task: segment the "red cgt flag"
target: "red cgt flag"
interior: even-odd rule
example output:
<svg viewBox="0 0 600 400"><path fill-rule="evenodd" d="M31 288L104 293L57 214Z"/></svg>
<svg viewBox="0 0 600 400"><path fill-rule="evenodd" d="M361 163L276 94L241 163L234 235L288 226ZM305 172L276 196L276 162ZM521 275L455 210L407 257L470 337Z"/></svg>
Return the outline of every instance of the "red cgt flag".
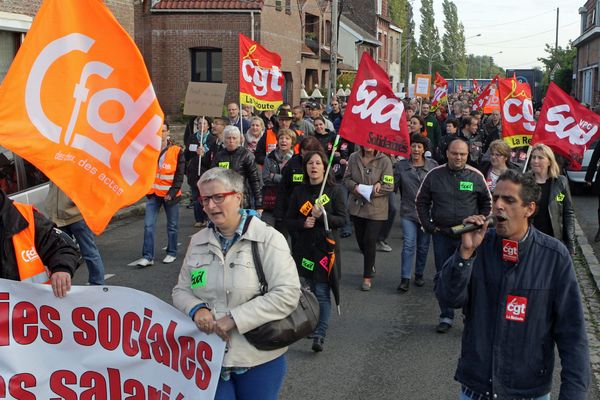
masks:
<svg viewBox="0 0 600 400"><path fill-rule="evenodd" d="M447 87L448 85L448 83L439 72L436 72L436 76L435 81L434 83L436 87Z"/></svg>
<svg viewBox="0 0 600 400"><path fill-rule="evenodd" d="M534 119L531 89L528 83L520 82L515 77L509 78L499 79L498 89L502 114L502 133L503 139L511 148L515 147L528 146L535 128L536 124Z"/></svg>
<svg viewBox="0 0 600 400"><path fill-rule="evenodd" d="M410 146L408 129L402 101L396 98L393 91L386 73L368 54L363 53L343 120L339 132L341 137L359 145L373 148L386 153L408 157Z"/></svg>
<svg viewBox="0 0 600 400"><path fill-rule="evenodd" d="M498 80L498 75L496 75L486 86L475 100L472 107L473 111L480 110L478 109L483 109L492 94L492 90L497 86Z"/></svg>
<svg viewBox="0 0 600 400"><path fill-rule="evenodd" d="M240 99L240 103L253 105L256 109L262 111L275 110L282 104L283 92L283 75L281 71L281 58L277 53L271 52L242 34L239 34Z"/></svg>
<svg viewBox="0 0 600 400"><path fill-rule="evenodd" d="M573 169L580 169L584 153L588 146L600 135L600 116L584 107L562 90L555 84L551 82L548 89L538 123L532 139L533 144L543 143L552 148L554 152L570 160Z"/></svg>
<svg viewBox="0 0 600 400"><path fill-rule="evenodd" d="M481 88L477 80L475 79L472 80L473 86L473 92L474 94L478 94L481 93Z"/></svg>
<svg viewBox="0 0 600 400"><path fill-rule="evenodd" d="M117 210L138 200L147 193L155 177L161 142L163 115L139 50L101 0L44 0L27 36L15 58L0 89L0 144L16 153L37 167L73 199L91 229L97 234L101 233Z"/></svg>
<svg viewBox="0 0 600 400"><path fill-rule="evenodd" d="M443 78L439 72L436 72L436 77L434 85L435 85L434 95L432 100L431 109L433 111L437 110L444 102L447 102L448 82Z"/></svg>

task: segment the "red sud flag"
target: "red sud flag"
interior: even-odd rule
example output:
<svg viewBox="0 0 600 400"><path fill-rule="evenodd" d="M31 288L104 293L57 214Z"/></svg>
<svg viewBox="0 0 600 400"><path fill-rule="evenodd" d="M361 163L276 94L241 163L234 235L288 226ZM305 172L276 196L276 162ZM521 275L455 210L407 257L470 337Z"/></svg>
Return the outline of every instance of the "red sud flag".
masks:
<svg viewBox="0 0 600 400"><path fill-rule="evenodd" d="M543 143L552 148L554 152L570 160L573 169L580 169L584 153L589 146L600 135L600 116L580 104L562 90L555 84L551 82L548 89L538 123L532 139L533 144Z"/></svg>
<svg viewBox="0 0 600 400"><path fill-rule="evenodd" d="M275 110L282 104L283 92L283 75L281 71L281 58L277 53L271 52L242 34L239 34L239 41L240 97L240 103L252 105L259 111Z"/></svg>
<svg viewBox="0 0 600 400"><path fill-rule="evenodd" d="M366 147L370 147L386 153L408 157L410 148L409 134L402 101L396 98L393 91L386 73L367 53L363 53L357 74L355 78L352 90L340 128L340 136L352 142Z"/></svg>
<svg viewBox="0 0 600 400"><path fill-rule="evenodd" d="M448 83L437 71L436 74L434 93L431 106L432 111L434 111L438 108L445 102L447 102Z"/></svg>
<svg viewBox="0 0 600 400"><path fill-rule="evenodd" d="M509 78L499 79L498 89L502 114L502 135L504 140L511 148L529 145L534 131L536 123L534 119L533 106L531 98L531 90L529 84L520 82L515 77Z"/></svg>
<svg viewBox="0 0 600 400"><path fill-rule="evenodd" d="M42 5L0 89L0 144L13 151L34 165L59 186L77 205L90 228L99 235L117 210L138 200L146 194L155 178L161 144L162 113L142 58L135 44L102 2L98 0L45 0Z"/></svg>

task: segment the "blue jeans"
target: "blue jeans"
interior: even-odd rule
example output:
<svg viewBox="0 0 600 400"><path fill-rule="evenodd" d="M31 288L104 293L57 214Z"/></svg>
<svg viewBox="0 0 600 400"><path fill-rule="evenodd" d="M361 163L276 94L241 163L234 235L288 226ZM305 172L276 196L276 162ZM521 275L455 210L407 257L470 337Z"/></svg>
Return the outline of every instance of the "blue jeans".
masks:
<svg viewBox="0 0 600 400"><path fill-rule="evenodd" d="M451 257L461 244L461 238L454 238L438 233L433 235L434 255L436 270L439 273L447 259ZM454 317L454 310L439 302L439 299L438 301L441 312L440 317L440 323L444 322L452 325Z"/></svg>
<svg viewBox="0 0 600 400"><path fill-rule="evenodd" d="M343 234L352 234L352 222L348 213L346 213L346 217L344 225L340 228L340 233ZM346 211L348 208L348 200L349 192L346 186L342 183L340 183L340 187L342 190L344 198L344 204Z"/></svg>
<svg viewBox="0 0 600 400"><path fill-rule="evenodd" d="M548 394L546 395L534 398L528 399L526 400L550 400L550 394ZM461 391L460 395L459 400L473 400L473 398L466 395Z"/></svg>
<svg viewBox="0 0 600 400"><path fill-rule="evenodd" d="M285 356L283 355L273 360L268 362L251 368L247 371L241 374L232 373L230 378L227 382L220 378L218 384L214 400L277 400L287 370Z"/></svg>
<svg viewBox="0 0 600 400"><path fill-rule="evenodd" d="M397 210L395 202L396 197L394 191L388 195L388 220L384 221L381 227L377 241L383 241L387 240L393 226L394 221L397 213Z"/></svg>
<svg viewBox="0 0 600 400"><path fill-rule="evenodd" d="M318 282L310 281L311 290L315 295L319 303L319 320L316 328L314 332L315 336L325 337L328 326L328 322L330 318L331 314L331 293L329 284L324 282Z"/></svg>
<svg viewBox="0 0 600 400"><path fill-rule="evenodd" d="M199 201L200 193L195 181L193 185L191 183L190 186L191 192L190 197L191 195L190 201L193 201L194 217L196 222L203 222L208 219Z"/></svg>
<svg viewBox="0 0 600 400"><path fill-rule="evenodd" d="M105 272L103 262L95 242L94 234L87 225L84 220L82 220L60 228L62 230L74 237L78 244L82 255L86 263L88 270L88 283L91 285L104 285L104 276Z"/></svg>
<svg viewBox="0 0 600 400"><path fill-rule="evenodd" d="M403 233L403 247L401 257L401 278L411 279L411 275L413 262L416 249L415 275L422 276L426 265L431 236L422 230L420 224L411 220L406 218L402 218L401 221Z"/></svg>
<svg viewBox="0 0 600 400"><path fill-rule="evenodd" d="M167 235L168 241L166 253L172 256L176 256L177 250L178 221L179 215L179 205L176 201L172 204L167 204L162 197L152 195L146 199L146 209L144 221L144 238L142 256L149 260L154 260L154 229L161 206L164 206L167 219Z"/></svg>

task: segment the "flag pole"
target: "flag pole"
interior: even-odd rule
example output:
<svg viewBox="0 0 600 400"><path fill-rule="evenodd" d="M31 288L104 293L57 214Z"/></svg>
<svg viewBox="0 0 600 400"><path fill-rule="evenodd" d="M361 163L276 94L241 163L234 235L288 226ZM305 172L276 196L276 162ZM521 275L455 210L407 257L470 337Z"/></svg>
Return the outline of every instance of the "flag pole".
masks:
<svg viewBox="0 0 600 400"><path fill-rule="evenodd" d="M527 168L528 164L532 151L532 147L533 146L529 145L527 153L527 156L523 167L523 171L521 172L525 173Z"/></svg>
<svg viewBox="0 0 600 400"><path fill-rule="evenodd" d="M339 141L340 136L341 135L337 134L331 151L328 164L318 197L316 202L319 203L324 191L328 176L330 172L331 167L333 160L334 154L337 148Z"/></svg>
<svg viewBox="0 0 600 400"><path fill-rule="evenodd" d="M200 137L200 141L199 145L202 149L203 148L204 134L203 129L203 125L206 117L202 116L201 119L200 133L201 133ZM198 177L200 177L201 173L201 164L202 156L200 153L199 157L198 166Z"/></svg>

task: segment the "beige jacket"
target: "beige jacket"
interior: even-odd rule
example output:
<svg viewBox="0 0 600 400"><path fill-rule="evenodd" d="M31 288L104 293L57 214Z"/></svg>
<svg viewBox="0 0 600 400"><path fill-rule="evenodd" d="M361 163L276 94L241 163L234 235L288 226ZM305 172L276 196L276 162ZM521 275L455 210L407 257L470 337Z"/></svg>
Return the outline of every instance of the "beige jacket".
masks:
<svg viewBox="0 0 600 400"><path fill-rule="evenodd" d="M360 151L356 151L348 158L348 165L343 178L343 183L347 188L349 192L348 205L348 211L350 215L372 220L382 220L384 221L388 219L388 196L393 192L394 186L392 162L388 156L381 152L378 152L374 159L370 161L367 165L363 164ZM372 185L378 182L382 183L379 195L373 192L370 202L354 192L354 188L359 184Z"/></svg>
<svg viewBox="0 0 600 400"><path fill-rule="evenodd" d="M216 320L230 311L237 326L230 333L229 349L224 356L223 367L249 367L259 365L274 359L286 352L287 348L270 351L262 351L249 344L243 334L267 322L284 318L296 308L300 297L300 286L298 274L287 243L280 233L257 218L252 218L247 229L228 251L226 255L222 254L219 240L211 228L204 229L193 236L187 251L177 283L172 292L174 306L187 315L197 304L208 303ZM257 241L269 290L265 296L260 296L259 281L254 266L250 241ZM191 289L191 273L204 268L206 280L195 288Z"/></svg>
<svg viewBox="0 0 600 400"><path fill-rule="evenodd" d="M48 194L44 205L47 216L60 228L77 222L83 219L80 211L72 200L59 188L52 182L50 184Z"/></svg>

